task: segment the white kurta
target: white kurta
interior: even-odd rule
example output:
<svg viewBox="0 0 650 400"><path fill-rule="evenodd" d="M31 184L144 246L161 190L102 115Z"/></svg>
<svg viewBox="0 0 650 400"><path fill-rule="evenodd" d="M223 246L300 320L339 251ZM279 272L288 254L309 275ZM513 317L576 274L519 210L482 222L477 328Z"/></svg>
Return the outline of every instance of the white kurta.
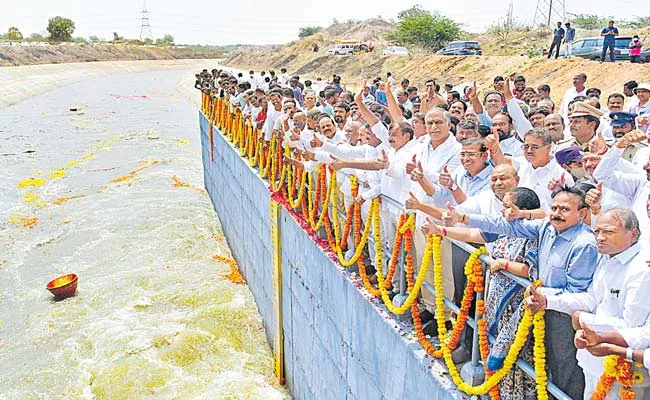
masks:
<svg viewBox="0 0 650 400"><path fill-rule="evenodd" d="M650 304L647 300L647 295L650 288L650 269L646 264L644 255L640 253L641 247L639 242L616 256L600 255L598 265L592 283L585 293L565 293L547 298L548 308L554 310L570 314L574 311L581 310L580 320L597 331L605 332L622 328L642 326L650 314ZM593 375L601 376L603 370L602 358L592 356L587 350L578 350L577 356L579 364L585 371Z"/></svg>

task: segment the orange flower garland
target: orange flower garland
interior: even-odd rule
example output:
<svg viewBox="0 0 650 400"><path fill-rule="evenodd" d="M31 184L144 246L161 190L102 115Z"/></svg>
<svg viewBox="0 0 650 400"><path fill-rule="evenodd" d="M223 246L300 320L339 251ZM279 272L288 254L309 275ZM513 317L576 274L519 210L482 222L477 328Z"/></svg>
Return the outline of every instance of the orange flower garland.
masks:
<svg viewBox="0 0 650 400"><path fill-rule="evenodd" d="M359 274L362 280L364 287L372 296L377 297L381 296L380 290L372 286L367 275L365 263L363 261L363 257L358 257L357 264L359 270ZM362 240L360 228L362 223L361 214L361 207L356 201L353 203L354 207L354 232L355 246L359 246ZM373 201L370 209L367 223L367 227L372 225L371 221L375 213L379 213L379 210Z"/></svg>
<svg viewBox="0 0 650 400"><path fill-rule="evenodd" d="M632 372L632 363L625 360L625 358L616 356L606 356L603 362L604 366L604 371L597 384L596 389L592 395L590 400L604 400L610 391L615 381L617 381L621 387L618 394L621 399L626 400L635 400L635 394L630 387L635 383Z"/></svg>

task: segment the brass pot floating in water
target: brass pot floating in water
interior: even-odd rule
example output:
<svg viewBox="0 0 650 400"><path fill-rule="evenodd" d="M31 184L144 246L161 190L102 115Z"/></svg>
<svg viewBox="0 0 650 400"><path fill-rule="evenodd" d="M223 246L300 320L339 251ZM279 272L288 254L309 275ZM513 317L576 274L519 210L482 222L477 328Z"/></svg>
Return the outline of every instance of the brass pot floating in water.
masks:
<svg viewBox="0 0 650 400"><path fill-rule="evenodd" d="M64 299L75 295L77 290L78 276L75 274L68 274L56 278L48 283L45 288L52 293L57 299Z"/></svg>

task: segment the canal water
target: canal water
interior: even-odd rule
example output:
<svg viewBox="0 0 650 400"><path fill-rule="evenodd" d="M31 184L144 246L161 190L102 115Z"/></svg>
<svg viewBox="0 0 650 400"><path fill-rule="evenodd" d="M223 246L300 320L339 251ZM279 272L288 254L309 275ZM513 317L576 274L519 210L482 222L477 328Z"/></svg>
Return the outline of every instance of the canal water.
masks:
<svg viewBox="0 0 650 400"><path fill-rule="evenodd" d="M245 285L239 285L224 277L231 272L229 264L213 259L214 255L231 257L217 218L203 187L197 109L179 89L179 85L192 83L193 70L165 70L109 76L61 87L0 110L0 367L0 399L286 399L289 394L274 384L271 353L252 296ZM79 276L77 296L56 302L44 286L50 279L73 272Z"/></svg>

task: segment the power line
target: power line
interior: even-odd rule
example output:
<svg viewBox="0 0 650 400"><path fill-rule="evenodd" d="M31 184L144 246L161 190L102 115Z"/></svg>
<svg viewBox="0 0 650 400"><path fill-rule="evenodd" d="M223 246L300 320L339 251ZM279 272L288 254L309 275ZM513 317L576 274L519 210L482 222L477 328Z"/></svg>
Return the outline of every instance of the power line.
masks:
<svg viewBox="0 0 650 400"><path fill-rule="evenodd" d="M153 35L152 30L150 25L149 14L146 7L146 0L143 3L143 9L141 12L142 16L141 23L140 40L143 41L148 38L153 40Z"/></svg>
<svg viewBox="0 0 650 400"><path fill-rule="evenodd" d="M551 26L551 22L554 18L558 21L565 22L566 16L565 0L538 0L533 22L533 27L542 26Z"/></svg>

